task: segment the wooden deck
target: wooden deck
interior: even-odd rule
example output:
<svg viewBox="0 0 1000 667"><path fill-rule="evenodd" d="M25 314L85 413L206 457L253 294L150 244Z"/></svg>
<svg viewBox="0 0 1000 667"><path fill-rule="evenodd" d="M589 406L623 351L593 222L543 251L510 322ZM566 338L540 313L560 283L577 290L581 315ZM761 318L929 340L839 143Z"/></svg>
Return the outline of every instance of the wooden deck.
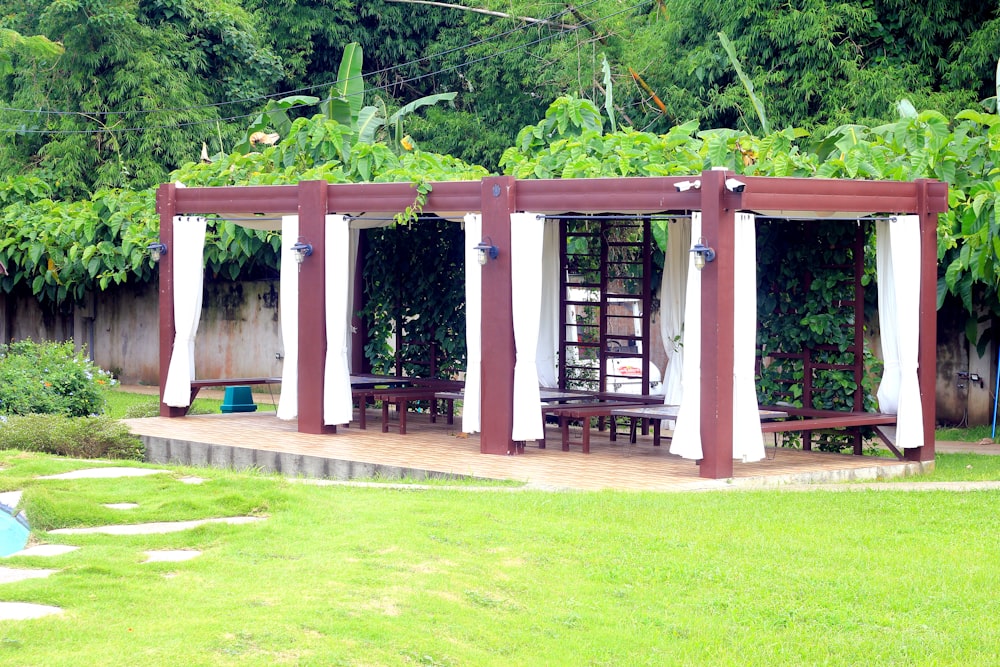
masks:
<svg viewBox="0 0 1000 667"><path fill-rule="evenodd" d="M319 435L297 433L295 421L281 421L271 412L200 415L171 418L160 417L125 420L132 431L146 442L149 460L155 462L276 470L284 474L345 479L376 476L456 476L523 481L533 488L592 490L689 490L778 486L782 484L820 482L899 476L919 472L920 464L899 462L893 459L767 448L768 459L755 463L734 463L734 477L728 480L701 479L696 463L669 454L669 442L654 448L651 435L639 436L636 443L629 445L627 432L619 434L618 442L609 442L607 432L592 431L591 454L581 453L579 428L568 453L552 446L544 450L530 445L518 456L481 455L478 436L462 434L460 417L451 426L444 423L430 424L427 414L409 414L407 435L400 435L395 423L386 434L381 430L381 410L368 409L366 430L339 426L337 434ZM549 443L559 442L558 426L547 425Z"/></svg>

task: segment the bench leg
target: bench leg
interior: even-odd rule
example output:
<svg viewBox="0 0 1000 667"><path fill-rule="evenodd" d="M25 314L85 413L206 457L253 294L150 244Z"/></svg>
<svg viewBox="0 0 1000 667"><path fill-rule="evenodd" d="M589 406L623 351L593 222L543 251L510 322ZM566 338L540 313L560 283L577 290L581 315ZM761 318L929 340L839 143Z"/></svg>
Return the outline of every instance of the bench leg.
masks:
<svg viewBox="0 0 1000 667"><path fill-rule="evenodd" d="M590 417L584 417L582 421L582 450L585 455L590 453Z"/></svg>
<svg viewBox="0 0 1000 667"><path fill-rule="evenodd" d="M651 420L653 431L653 445L656 447L660 446L661 439L660 436L660 425L661 423L659 419Z"/></svg>
<svg viewBox="0 0 1000 667"><path fill-rule="evenodd" d="M390 401L386 400L382 400L382 432L387 434L389 423L389 405Z"/></svg>
<svg viewBox="0 0 1000 667"><path fill-rule="evenodd" d="M408 400L404 398L397 403L397 410L399 414L399 432L402 436L406 434L406 417L408 409Z"/></svg>
<svg viewBox="0 0 1000 667"><path fill-rule="evenodd" d="M569 451L569 436L568 427L569 417L560 416L558 417L561 436L562 446L562 451Z"/></svg>
<svg viewBox="0 0 1000 667"><path fill-rule="evenodd" d="M446 403L447 407L447 425L454 425L454 399L447 399Z"/></svg>
<svg viewBox="0 0 1000 667"><path fill-rule="evenodd" d="M360 429L365 430L366 428L366 418L367 396L363 394L358 397L359 408L359 412L358 423Z"/></svg>

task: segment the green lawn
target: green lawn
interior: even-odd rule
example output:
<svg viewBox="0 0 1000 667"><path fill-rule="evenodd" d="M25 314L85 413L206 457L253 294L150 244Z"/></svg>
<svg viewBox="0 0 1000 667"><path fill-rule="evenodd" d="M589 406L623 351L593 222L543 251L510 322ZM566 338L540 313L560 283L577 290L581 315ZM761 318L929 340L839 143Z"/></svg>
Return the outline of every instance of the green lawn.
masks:
<svg viewBox="0 0 1000 667"><path fill-rule="evenodd" d="M159 406L159 397L155 394L142 394L124 391L117 388L107 391L105 413L112 418L119 419L131 417L137 417L154 416L158 414ZM191 408L190 413L195 414L220 413L223 400L207 398L197 398ZM274 411L275 406L267 402L261 402L256 404L259 411Z"/></svg>
<svg viewBox="0 0 1000 667"><path fill-rule="evenodd" d="M1000 523L997 492L876 492L844 493L734 492L677 494L446 490L313 486L252 472L173 468L169 474L143 478L69 481L37 480L34 476L81 467L86 464L42 455L0 452L0 490L25 489L23 502L41 540L82 546L80 551L50 559L9 558L3 565L60 569L53 577L0 586L0 599L60 605L66 614L32 621L0 622L0 663L23 665L770 665L977 665L994 663L1000 647ZM212 525L180 533L146 536L50 536L39 529L110 523L190 519L243 514L265 517L258 525ZM198 548L204 554L188 562L142 564L144 549ZM107 510L102 503L139 502L136 510ZM192 473L209 480L201 485L182 484L178 478Z"/></svg>

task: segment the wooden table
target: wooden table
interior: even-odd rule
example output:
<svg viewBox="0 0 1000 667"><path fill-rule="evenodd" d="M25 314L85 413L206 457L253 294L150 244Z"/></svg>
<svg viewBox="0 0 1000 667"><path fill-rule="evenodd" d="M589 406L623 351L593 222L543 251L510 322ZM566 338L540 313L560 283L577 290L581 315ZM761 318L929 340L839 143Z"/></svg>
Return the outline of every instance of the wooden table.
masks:
<svg viewBox="0 0 1000 667"><path fill-rule="evenodd" d="M556 416L560 427L562 450L569 451L570 440L568 430L569 420L580 420L582 428L582 451L587 455L590 451L590 419L594 417L603 418L612 416L614 410L629 407L643 407L642 403L631 403L624 401L614 401L607 400L598 402L586 402L561 404L543 407L543 412ZM615 422L612 418L610 422L610 440L615 442L617 434ZM539 447L545 447L543 442Z"/></svg>

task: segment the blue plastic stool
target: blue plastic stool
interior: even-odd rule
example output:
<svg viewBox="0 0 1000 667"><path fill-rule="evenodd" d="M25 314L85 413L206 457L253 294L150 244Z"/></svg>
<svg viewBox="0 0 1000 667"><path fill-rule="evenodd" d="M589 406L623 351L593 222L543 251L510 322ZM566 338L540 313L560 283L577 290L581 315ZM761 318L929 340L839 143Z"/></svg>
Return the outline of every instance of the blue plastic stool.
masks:
<svg viewBox="0 0 1000 667"><path fill-rule="evenodd" d="M257 410L257 406L253 400L251 389L249 386L231 386L225 388L224 398L221 408L221 413L246 412L253 412Z"/></svg>

